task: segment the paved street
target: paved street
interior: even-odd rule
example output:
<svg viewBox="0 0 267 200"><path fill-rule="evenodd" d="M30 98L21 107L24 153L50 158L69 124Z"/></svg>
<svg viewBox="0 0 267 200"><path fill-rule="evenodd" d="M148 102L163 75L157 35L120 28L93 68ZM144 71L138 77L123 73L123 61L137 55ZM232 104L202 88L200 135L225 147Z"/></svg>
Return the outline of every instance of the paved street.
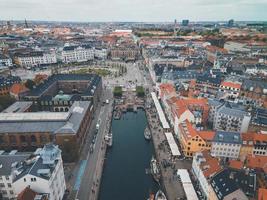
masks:
<svg viewBox="0 0 267 200"><path fill-rule="evenodd" d="M97 191L97 187L100 182L99 178L102 172L102 168L103 160L105 154L106 146L104 140L105 135L109 129L109 125L108 121L111 116L112 107L112 103L101 105L101 101L95 113L95 116L91 124L85 145L81 154L79 161L79 163L74 170L73 174L74 174L73 178L72 183L73 188L69 199L77 199L82 200L95 199ZM94 151L90 153L90 145L92 142L94 134L96 130L96 124L99 123L99 130L96 138L95 143ZM112 90L104 90L103 92L102 101L106 99L112 99Z"/></svg>

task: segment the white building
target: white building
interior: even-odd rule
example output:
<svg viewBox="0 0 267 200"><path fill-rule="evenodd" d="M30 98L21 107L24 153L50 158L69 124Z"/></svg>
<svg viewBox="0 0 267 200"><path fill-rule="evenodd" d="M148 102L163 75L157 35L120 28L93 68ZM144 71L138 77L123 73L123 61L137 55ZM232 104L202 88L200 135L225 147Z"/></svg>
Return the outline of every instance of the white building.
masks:
<svg viewBox="0 0 267 200"><path fill-rule="evenodd" d="M62 61L65 63L80 62L84 62L89 61L94 59L94 48L88 45L84 45L80 46L66 46L63 48L62 55ZM100 53L99 54L100 56Z"/></svg>
<svg viewBox="0 0 267 200"><path fill-rule="evenodd" d="M49 194L49 200L62 200L66 187L62 160L61 155L61 150L56 146L52 144L47 144L41 149L37 149L34 154L30 155L24 154L19 154L0 156L0 160L5 159L9 162L2 162L2 168L4 167L6 173L1 173L1 169L0 171L1 177L0 186L4 186L1 189L1 193L8 199L16 199L17 195L21 193L26 187L30 187L34 192L41 194Z"/></svg>
<svg viewBox="0 0 267 200"><path fill-rule="evenodd" d="M199 152L194 155L192 165L192 171L195 177L198 181L203 194L205 195L206 199L213 200L212 197L211 193L212 193L210 184L210 180L215 174L221 170L220 164L218 159L216 158L211 157L209 152L207 151L202 151L204 152Z"/></svg>
<svg viewBox="0 0 267 200"><path fill-rule="evenodd" d="M247 132L251 118L251 115L242 108L235 104L232 104L228 102L224 102L226 103L219 103L212 108L210 109L209 116L209 121L213 123L213 128L216 130L230 131L243 132Z"/></svg>
<svg viewBox="0 0 267 200"><path fill-rule="evenodd" d="M57 60L55 52L47 53L40 51L36 52L32 52L23 54L19 54L15 55L16 59L16 61L20 66L30 69L28 68L37 67L42 65L46 65L53 64L57 63Z"/></svg>
<svg viewBox="0 0 267 200"><path fill-rule="evenodd" d="M94 50L94 58L98 59L103 60L107 59L108 52L107 49L101 48L99 48L95 47Z"/></svg>
<svg viewBox="0 0 267 200"><path fill-rule="evenodd" d="M233 159L237 159L239 156L240 150L242 143L242 141L240 133L236 132L216 131L215 135L212 142L211 155L215 157L229 158Z"/></svg>
<svg viewBox="0 0 267 200"><path fill-rule="evenodd" d="M0 68L3 67L9 67L13 66L12 59L2 54L0 54Z"/></svg>

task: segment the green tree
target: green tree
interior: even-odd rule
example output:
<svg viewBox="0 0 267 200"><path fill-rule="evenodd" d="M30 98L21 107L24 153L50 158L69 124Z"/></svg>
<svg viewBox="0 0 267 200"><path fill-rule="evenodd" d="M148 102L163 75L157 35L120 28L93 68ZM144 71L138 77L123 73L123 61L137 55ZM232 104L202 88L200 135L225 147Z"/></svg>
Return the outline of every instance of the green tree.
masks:
<svg viewBox="0 0 267 200"><path fill-rule="evenodd" d="M25 81L25 85L28 89L32 90L35 85L35 82L33 80L27 79L26 83Z"/></svg>
<svg viewBox="0 0 267 200"><path fill-rule="evenodd" d="M116 86L113 91L114 96L117 97L121 97L122 95L122 87L118 86Z"/></svg>
<svg viewBox="0 0 267 200"><path fill-rule="evenodd" d="M4 95L6 96L0 96L0 112L8 107L13 104L16 100L12 97L8 95Z"/></svg>
<svg viewBox="0 0 267 200"><path fill-rule="evenodd" d="M138 97L144 97L145 93L143 86L136 86L136 93Z"/></svg>

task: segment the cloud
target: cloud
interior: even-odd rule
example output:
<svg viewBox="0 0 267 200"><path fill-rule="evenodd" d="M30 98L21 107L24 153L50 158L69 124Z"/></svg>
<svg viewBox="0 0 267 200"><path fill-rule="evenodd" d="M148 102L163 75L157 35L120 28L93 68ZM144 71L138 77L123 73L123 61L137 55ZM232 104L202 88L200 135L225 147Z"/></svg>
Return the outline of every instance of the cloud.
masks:
<svg viewBox="0 0 267 200"><path fill-rule="evenodd" d="M267 7L267 0L0 0L0 19L12 20L13 19L19 19L52 20L77 21L173 21L173 19L181 20L187 18L187 19L200 21L203 20L227 20L231 18L238 20L267 20L267 12L262 9Z"/></svg>

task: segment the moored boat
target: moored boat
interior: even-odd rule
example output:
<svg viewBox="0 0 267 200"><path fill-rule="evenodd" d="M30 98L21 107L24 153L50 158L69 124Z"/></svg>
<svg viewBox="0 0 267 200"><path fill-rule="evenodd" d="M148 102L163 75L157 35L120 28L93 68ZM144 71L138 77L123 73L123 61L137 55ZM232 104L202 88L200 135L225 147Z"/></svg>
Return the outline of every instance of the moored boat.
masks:
<svg viewBox="0 0 267 200"><path fill-rule="evenodd" d="M156 192L155 200L167 200L166 196L163 192L162 190L158 190L157 194Z"/></svg>
<svg viewBox="0 0 267 200"><path fill-rule="evenodd" d="M157 163L157 160L152 156L150 163L151 173L153 177L156 182L159 182L160 178L160 172L159 167Z"/></svg>
<svg viewBox="0 0 267 200"><path fill-rule="evenodd" d="M146 127L144 131L144 135L145 139L150 140L151 138L151 133L148 127Z"/></svg>
<svg viewBox="0 0 267 200"><path fill-rule="evenodd" d="M108 146L111 147L113 142L113 136L111 131L109 134L105 135L105 137L104 138Z"/></svg>

